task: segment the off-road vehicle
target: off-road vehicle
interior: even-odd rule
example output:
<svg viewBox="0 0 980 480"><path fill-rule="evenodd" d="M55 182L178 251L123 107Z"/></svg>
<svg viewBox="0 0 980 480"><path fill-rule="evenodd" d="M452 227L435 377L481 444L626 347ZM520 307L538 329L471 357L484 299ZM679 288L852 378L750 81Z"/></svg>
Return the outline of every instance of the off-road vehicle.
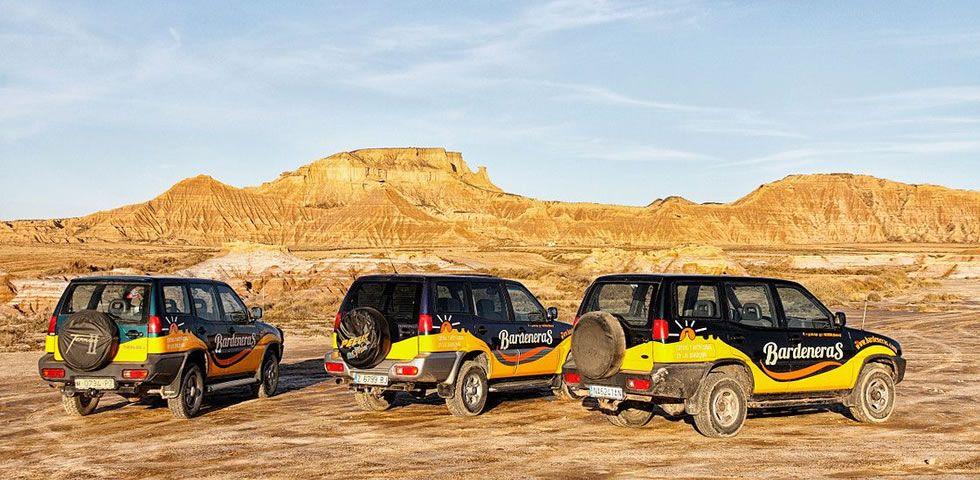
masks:
<svg viewBox="0 0 980 480"><path fill-rule="evenodd" d="M397 391L410 392L421 398L433 390L444 399L450 412L457 416L476 416L484 410L489 392L538 388L560 388L560 372L569 344L570 324L557 322L557 309L544 309L534 295L518 282L480 275L378 275L361 277L352 284L335 318L333 348L325 357L325 371L353 389L356 402L363 409L377 411L388 409Z"/></svg>
<svg viewBox="0 0 980 480"><path fill-rule="evenodd" d="M615 426L640 427L648 423L655 411L673 415L692 414L696 430L709 437L733 436L740 430L749 408L788 407L843 404L857 421L879 423L889 419L894 405L895 384L903 379L906 364L898 342L879 334L847 327L844 313L833 314L804 287L791 281L754 277L623 274L599 277L586 291L573 331L570 356L563 369L564 380L572 394L588 398L582 402L604 414Z"/></svg>
<svg viewBox="0 0 980 480"><path fill-rule="evenodd" d="M46 353L39 361L39 376L62 392L64 409L71 416L92 414L103 394L114 393L133 401L154 396L165 398L175 418L189 418L198 413L205 393L247 385L255 396L266 397L276 394L283 343L283 332L274 326L261 322L262 310L256 307L248 311L237 294L225 283L203 279L142 276L83 277L71 281L60 299L50 320L45 345Z"/></svg>

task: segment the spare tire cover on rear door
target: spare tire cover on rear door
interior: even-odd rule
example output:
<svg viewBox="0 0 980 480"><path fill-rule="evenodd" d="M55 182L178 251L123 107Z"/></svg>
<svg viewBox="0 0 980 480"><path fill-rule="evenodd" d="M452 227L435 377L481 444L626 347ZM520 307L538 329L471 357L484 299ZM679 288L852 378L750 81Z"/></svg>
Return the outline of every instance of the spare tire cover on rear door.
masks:
<svg viewBox="0 0 980 480"><path fill-rule="evenodd" d="M573 329L571 344L571 355L579 372L589 378L598 379L606 378L618 372L621 367L626 348L625 332L619 321L612 314L597 311L587 313L580 318Z"/></svg>
<svg viewBox="0 0 980 480"><path fill-rule="evenodd" d="M337 339L338 351L345 362L352 367L362 369L372 368L380 363L390 351L392 343L392 337L389 323L381 312L373 308L367 307L361 307L353 310L342 317L337 333Z"/></svg>
<svg viewBox="0 0 980 480"><path fill-rule="evenodd" d="M119 341L117 324L106 314L95 310L82 310L71 315L65 324L59 329L58 347L66 365L75 370L82 371L93 371L103 367L112 360L116 353Z"/></svg>

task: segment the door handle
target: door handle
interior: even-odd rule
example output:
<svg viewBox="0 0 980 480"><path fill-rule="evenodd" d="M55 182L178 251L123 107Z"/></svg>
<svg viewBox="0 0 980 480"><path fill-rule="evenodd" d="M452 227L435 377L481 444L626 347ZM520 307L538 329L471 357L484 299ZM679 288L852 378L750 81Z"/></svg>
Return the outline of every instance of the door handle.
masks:
<svg viewBox="0 0 980 480"><path fill-rule="evenodd" d="M476 330L477 334L482 335L486 334L487 333L487 329L485 326L481 325L479 326L478 326Z"/></svg>

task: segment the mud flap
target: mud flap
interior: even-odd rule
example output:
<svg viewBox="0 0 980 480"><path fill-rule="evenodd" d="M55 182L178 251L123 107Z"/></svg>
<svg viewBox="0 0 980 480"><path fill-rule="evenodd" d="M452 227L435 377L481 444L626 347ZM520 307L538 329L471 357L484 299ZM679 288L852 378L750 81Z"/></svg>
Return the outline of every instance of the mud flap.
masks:
<svg viewBox="0 0 980 480"><path fill-rule="evenodd" d="M185 353L179 369L174 379L171 383L160 388L160 396L164 399L170 399L175 398L179 395L183 372L186 366L189 357L189 353Z"/></svg>
<svg viewBox="0 0 980 480"><path fill-rule="evenodd" d="M455 382L456 377L461 366L465 355L463 352L456 352L456 357L451 372L445 381L437 384L437 393L441 398L448 399L454 397L454 390L453 386Z"/></svg>

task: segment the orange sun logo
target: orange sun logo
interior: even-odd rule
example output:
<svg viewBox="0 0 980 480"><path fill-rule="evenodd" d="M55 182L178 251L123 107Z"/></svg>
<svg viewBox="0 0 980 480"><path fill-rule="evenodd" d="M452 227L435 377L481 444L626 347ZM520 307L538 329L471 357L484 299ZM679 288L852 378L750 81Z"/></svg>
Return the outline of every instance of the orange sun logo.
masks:
<svg viewBox="0 0 980 480"><path fill-rule="evenodd" d="M683 325L677 321L674 323L682 330L678 333L669 333L668 336L673 337L678 337L682 341L686 339L689 340L693 340L697 337L697 333L703 332L707 328L697 328L695 320L686 320Z"/></svg>

